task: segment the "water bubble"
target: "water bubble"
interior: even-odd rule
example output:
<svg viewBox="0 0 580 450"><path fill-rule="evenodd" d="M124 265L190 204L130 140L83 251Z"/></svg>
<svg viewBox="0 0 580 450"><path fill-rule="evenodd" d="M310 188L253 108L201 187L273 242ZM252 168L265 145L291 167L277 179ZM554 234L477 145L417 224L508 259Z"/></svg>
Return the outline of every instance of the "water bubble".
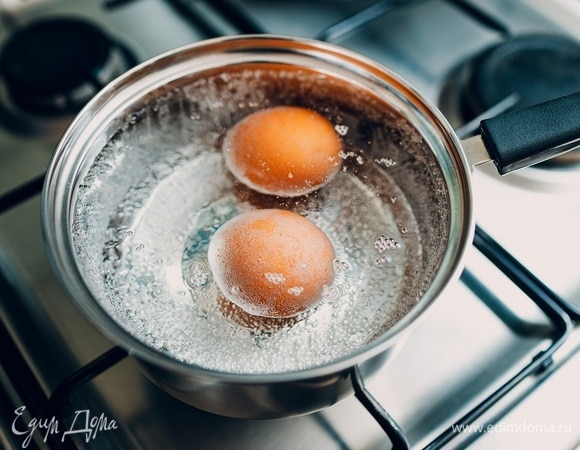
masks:
<svg viewBox="0 0 580 450"><path fill-rule="evenodd" d="M325 286L323 290L322 296L323 300L329 303L333 303L338 301L341 297L342 293L339 287L334 285L329 285L331 286Z"/></svg>
<svg viewBox="0 0 580 450"><path fill-rule="evenodd" d="M341 159L345 159L345 160L350 157L354 157L358 156L356 152L350 151L344 152L346 151L341 151L339 152L339 156Z"/></svg>
<svg viewBox="0 0 580 450"><path fill-rule="evenodd" d="M385 252L387 250L400 248L401 244L393 238L382 234L378 237L377 237L373 243L374 248L381 253Z"/></svg>
<svg viewBox="0 0 580 450"><path fill-rule="evenodd" d="M356 293L356 297L359 298L365 298L369 296L370 291L369 287L365 286L361 286L357 288Z"/></svg>
<svg viewBox="0 0 580 450"><path fill-rule="evenodd" d="M114 276L116 277L105 277L109 285L113 288L118 288L126 284L126 278L118 276Z"/></svg>
<svg viewBox="0 0 580 450"><path fill-rule="evenodd" d="M213 314L208 314L207 319L210 324L216 326L221 322L221 315L211 313Z"/></svg>
<svg viewBox="0 0 580 450"><path fill-rule="evenodd" d="M348 131L349 127L345 125L337 125L339 124L335 125L335 130L339 135L344 136L348 133Z"/></svg>
<svg viewBox="0 0 580 450"><path fill-rule="evenodd" d="M202 262L193 262L189 267L187 273L186 283L191 287L195 289L200 289L207 285L210 277L210 272L206 264Z"/></svg>
<svg viewBox="0 0 580 450"><path fill-rule="evenodd" d="M116 236L119 240L124 240L124 239L132 237L134 235L134 231L130 229L118 229Z"/></svg>
<svg viewBox="0 0 580 450"><path fill-rule="evenodd" d="M287 292L292 295L298 296L304 291L304 287L299 286L295 286L288 289Z"/></svg>
<svg viewBox="0 0 580 450"><path fill-rule="evenodd" d="M386 253L379 256L373 260L373 265L377 267L380 267L392 264L394 262L394 258L391 254Z"/></svg>
<svg viewBox="0 0 580 450"><path fill-rule="evenodd" d="M375 159L375 163L382 165L388 168L388 167L392 167L396 165L397 163L393 159L389 158L381 158L379 159Z"/></svg>
<svg viewBox="0 0 580 450"><path fill-rule="evenodd" d="M333 259L333 267L335 272L342 273L346 273L351 271L352 270L352 266L350 262L346 260L338 258Z"/></svg>
<svg viewBox="0 0 580 450"><path fill-rule="evenodd" d="M163 298L165 295L165 291L162 286L157 284L158 285L153 285L150 290L151 296L154 298L158 298L156 299Z"/></svg>
<svg viewBox="0 0 580 450"><path fill-rule="evenodd" d="M267 280L271 283L276 285L284 283L285 279L285 278L282 274L276 273L265 273L265 276Z"/></svg>
<svg viewBox="0 0 580 450"><path fill-rule="evenodd" d="M249 340L251 337L251 333L248 329L242 328L238 328L240 329L235 330L235 336L238 340L245 341Z"/></svg>

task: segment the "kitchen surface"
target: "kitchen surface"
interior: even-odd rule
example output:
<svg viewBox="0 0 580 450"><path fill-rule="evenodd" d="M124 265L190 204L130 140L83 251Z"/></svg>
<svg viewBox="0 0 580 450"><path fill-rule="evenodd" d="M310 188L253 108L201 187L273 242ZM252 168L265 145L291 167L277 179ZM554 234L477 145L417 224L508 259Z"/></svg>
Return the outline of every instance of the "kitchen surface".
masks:
<svg viewBox="0 0 580 450"><path fill-rule="evenodd" d="M441 110L462 139L477 133L478 120L580 90L580 2L576 0L388 0L377 1L153 0L0 0L0 448L172 449L301 449L380 450L393 448L392 439L354 395L318 413L272 421L232 419L201 411L176 400L145 377L134 360L92 326L67 298L50 268L44 245L40 222L42 177L61 135L82 106L110 81L138 63L178 47L209 38L234 34L274 33L319 39L360 52L402 76ZM578 148L554 160L501 177L490 163L474 168L476 234L460 278L453 282L383 368L364 384L397 425L397 432L413 449L580 449L579 390L580 362L580 236L580 152ZM80 54L92 75L80 81L68 70L67 57ZM37 39L44 27L52 30L51 40ZM78 27L78 18L92 25Z"/></svg>

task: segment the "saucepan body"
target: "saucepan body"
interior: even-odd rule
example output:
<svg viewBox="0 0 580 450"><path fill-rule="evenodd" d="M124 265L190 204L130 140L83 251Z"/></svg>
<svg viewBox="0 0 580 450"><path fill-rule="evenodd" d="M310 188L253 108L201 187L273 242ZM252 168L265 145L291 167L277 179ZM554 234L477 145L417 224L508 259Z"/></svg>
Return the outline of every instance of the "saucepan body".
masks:
<svg viewBox="0 0 580 450"><path fill-rule="evenodd" d="M339 47L304 39L265 35L219 38L184 47L141 64L110 84L81 111L64 135L51 162L43 194L42 213L45 241L54 270L74 304L112 341L126 348L139 362L147 376L171 394L196 407L223 415L248 418L272 418L308 413L328 406L352 393L350 372L357 365L363 375L370 376L383 364L432 303L457 276L473 234L471 170L458 139L441 113L400 77L371 60ZM271 208L289 210L307 218L328 236L334 250L333 279L314 308L295 317L279 319L251 316L223 299L206 256L213 234L225 223L243 212ZM296 106L317 112L330 122L341 142L340 169L326 184L302 196L286 197L259 193L240 182L226 167L223 148L225 134L237 123L253 113L279 106Z"/></svg>

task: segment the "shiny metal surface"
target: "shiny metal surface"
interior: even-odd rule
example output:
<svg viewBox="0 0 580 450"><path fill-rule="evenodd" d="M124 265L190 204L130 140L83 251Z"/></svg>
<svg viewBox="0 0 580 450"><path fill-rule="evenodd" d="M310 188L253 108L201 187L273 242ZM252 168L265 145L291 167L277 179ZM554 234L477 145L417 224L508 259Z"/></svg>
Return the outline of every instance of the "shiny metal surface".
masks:
<svg viewBox="0 0 580 450"><path fill-rule="evenodd" d="M257 36L213 40L166 55L131 71L104 90L80 113L65 134L56 151L48 171L43 197L43 222L48 252L56 272L69 296L106 334L145 361L146 372L161 385L181 399L202 409L236 417L255 418L280 417L314 411L334 403L350 392L349 368L358 363L365 375L376 371L378 355L390 349L441 293L449 282L457 277L463 255L471 240L472 232L471 197L469 171L457 140L439 113L417 93L394 74L355 54L314 41L272 36ZM334 361L294 373L245 375L207 371L195 366L187 367L151 349L122 329L129 325L115 322L105 312L107 299L98 297L101 290L86 281L99 269L94 265L84 266L78 262L80 251L74 247L71 233L73 216L84 213L72 210L85 175L108 141L127 120L133 110L143 110L142 103L166 92L155 88L171 83L178 87L181 79L192 80L198 71L202 74L215 68L221 71L252 66L257 60L261 64L272 63L290 65L319 72L334 78L332 85L339 93L339 80L347 80L349 92L339 94L337 102L346 111L354 111L364 124L365 108L369 110L371 98L403 118L383 123L384 127L404 128L403 119L424 138L427 144L418 144L419 136L401 137L410 143L402 152L399 173L390 171L413 208L413 215L421 225L416 238L422 242L422 259L413 261L405 273L413 272L413 277L404 279L409 285L397 299L399 306L394 313L400 320L383 332L377 328L372 334L379 336L364 347L339 357ZM114 183L101 182L97 188L105 192L100 202L104 216L115 210L115 201L107 206L108 199L120 198L140 183L125 176L125 181ZM83 248L91 248L104 233L97 230L83 239ZM362 97L370 99L359 106L350 84L356 85ZM181 117L174 113L172 121L179 124ZM124 168L120 168L138 173L138 166ZM405 168L404 159L415 161ZM142 166L153 165L157 160L152 159ZM445 193L440 198L436 188L443 189ZM150 130L146 127L142 133L146 137ZM268 65L270 71L279 66ZM376 113L373 108L368 120ZM186 144L176 143L176 149ZM173 134L181 134L178 127Z"/></svg>
<svg viewBox="0 0 580 450"><path fill-rule="evenodd" d="M472 167L478 166L492 161L492 159L480 136L476 135L462 141L462 146L466 154L467 158L469 162Z"/></svg>
<svg viewBox="0 0 580 450"><path fill-rule="evenodd" d="M487 303L464 281L455 282L384 368L367 385L408 434L413 448L422 448L473 404L545 348L552 327L530 302L474 249L468 251L467 268L492 291ZM355 398L346 399L320 413L295 418L264 421L229 419L200 411L173 398L150 382L133 359L127 358L74 394L66 408L71 414L86 403L77 403L79 395L91 397L90 410L116 420L120 429L98 434L94 440L77 442L79 448L115 448L107 440L121 438L117 448L284 449L387 449L391 447L383 432ZM16 340L46 393L50 393L65 377L111 347L112 343L86 321L62 292L46 260L39 221L40 202L38 196L0 215L0 264L10 283L18 286L16 300L0 291L0 317ZM576 261L580 246L577 234L580 224L577 170L527 169L501 178L484 165L474 171L475 214L478 222L562 297L580 307L580 288ZM416 88L436 102L445 77L462 59L499 38L445 1L428 0L415 7L393 13L339 39L338 43L374 57L412 81ZM462 433L444 448L576 448L579 444L577 371L580 345L577 328L545 371L530 378L477 422L486 425L502 424L492 433ZM137 50L141 59L205 37L162 1L138 0L116 10L104 11L98 2L40 0L31 2L2 2L10 5L24 3L28 6L15 8L21 21L31 17L68 12L94 17ZM244 0L243 5L267 31L312 37L361 6L361 2L273 2ZM577 0L523 1L471 1L509 23L515 31L560 31L579 38ZM0 194L43 172L63 129L33 137L13 134L5 128L0 129ZM22 437L13 435L10 428L15 412L2 402L4 423L0 430L3 445L22 448ZM541 432L542 425L563 426L562 432ZM498 300L506 306L500 319L493 304ZM518 427L536 427L536 432L520 432ZM0 27L0 43L10 29ZM21 406L18 397L10 394L15 406ZM513 322L504 318L518 317L515 330ZM43 435L35 434L37 442L42 445Z"/></svg>

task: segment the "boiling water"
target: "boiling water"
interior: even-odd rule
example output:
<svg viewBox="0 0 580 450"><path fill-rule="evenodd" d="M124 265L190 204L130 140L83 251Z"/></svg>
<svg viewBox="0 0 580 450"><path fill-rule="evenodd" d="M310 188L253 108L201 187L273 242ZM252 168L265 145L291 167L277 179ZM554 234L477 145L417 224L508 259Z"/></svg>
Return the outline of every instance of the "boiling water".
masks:
<svg viewBox="0 0 580 450"><path fill-rule="evenodd" d="M293 371L321 364L338 358L364 345L387 323L397 304L407 257L403 234L409 232L409 224L397 223L388 206L356 178L346 173L341 173L314 197L295 202L291 208L308 218L326 233L335 248L335 281L325 292L320 304L313 310L294 319L263 319L250 316L224 300L213 281L207 258L208 246L214 231L233 216L256 207L235 192L233 180L225 170L221 154L205 153L183 165L159 182L142 208L131 211L132 225L110 228L112 239L105 245L102 269L111 304L108 310L133 334L145 343L182 361L215 370L240 373L253 373ZM136 202L128 195L118 209L119 213Z"/></svg>
<svg viewBox="0 0 580 450"><path fill-rule="evenodd" d="M329 183L314 193L294 199L281 199L257 194L238 184L225 167L219 147L223 123L196 139L175 135L175 120L170 113L171 125L164 124L141 140L113 140L102 152L79 188L73 227L73 236L80 266L86 281L103 308L130 333L147 345L186 363L217 371L240 373L273 373L295 371L325 364L360 349L386 330L409 309L416 296L403 295L416 264L422 257L419 227L403 194L387 170L400 162L387 157L376 158L347 145L343 154L343 170ZM333 284L326 289L320 302L314 309L292 319L268 319L250 316L223 298L213 280L207 259L208 246L214 232L229 219L245 211L261 207L290 209L310 219L329 237L335 252ZM134 156L134 147L146 148L150 156L136 156L134 161L123 160ZM337 132L348 140L349 127L337 122ZM162 144L150 141L150 136L164 136ZM147 165L145 173L127 168ZM377 147L387 147L393 144L376 142ZM116 190L115 185L131 187Z"/></svg>

